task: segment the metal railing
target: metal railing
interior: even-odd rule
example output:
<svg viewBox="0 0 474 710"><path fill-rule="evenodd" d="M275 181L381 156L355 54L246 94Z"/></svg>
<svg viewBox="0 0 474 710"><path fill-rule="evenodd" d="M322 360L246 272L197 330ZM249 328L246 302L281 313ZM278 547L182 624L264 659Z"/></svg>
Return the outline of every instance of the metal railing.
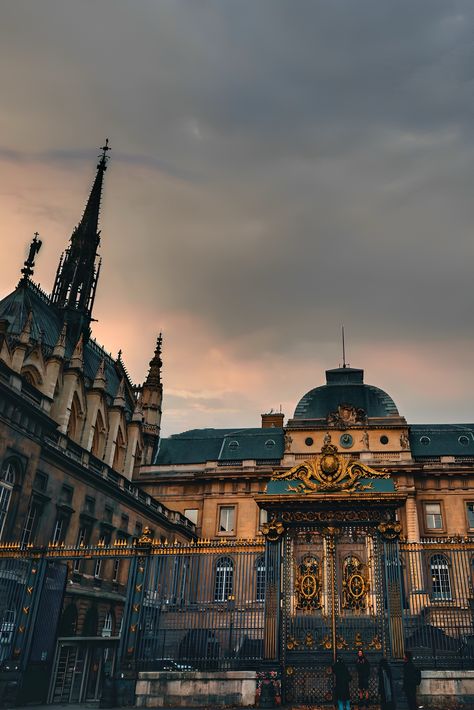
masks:
<svg viewBox="0 0 474 710"><path fill-rule="evenodd" d="M430 540L418 543L401 543L400 551L405 648L412 651L420 666L426 668L474 668L474 595L473 591L474 571L474 543L468 539L451 541Z"/></svg>

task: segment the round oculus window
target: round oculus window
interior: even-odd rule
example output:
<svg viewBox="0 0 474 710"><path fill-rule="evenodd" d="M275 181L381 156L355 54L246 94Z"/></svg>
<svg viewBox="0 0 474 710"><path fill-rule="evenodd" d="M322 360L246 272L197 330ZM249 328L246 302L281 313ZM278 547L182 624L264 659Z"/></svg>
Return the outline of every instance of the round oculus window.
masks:
<svg viewBox="0 0 474 710"><path fill-rule="evenodd" d="M312 437L308 437L305 439L305 443L308 447L313 445L314 441Z"/></svg>
<svg viewBox="0 0 474 710"><path fill-rule="evenodd" d="M431 441L430 437L426 436L422 436L421 438L420 436L420 443L424 446L428 446L431 442Z"/></svg>
<svg viewBox="0 0 474 710"><path fill-rule="evenodd" d="M270 439L265 442L265 447L268 448L272 448L276 445L274 440L272 439Z"/></svg>
<svg viewBox="0 0 474 710"><path fill-rule="evenodd" d="M386 435L382 435L380 438L380 443L384 445L388 444L389 440L389 439Z"/></svg>
<svg viewBox="0 0 474 710"><path fill-rule="evenodd" d="M230 441L228 445L228 448L235 450L235 449L239 448L239 442L234 440L232 441Z"/></svg>
<svg viewBox="0 0 474 710"><path fill-rule="evenodd" d="M458 441L462 446L468 446L470 442L468 437L464 435L460 435L462 436L459 436Z"/></svg>

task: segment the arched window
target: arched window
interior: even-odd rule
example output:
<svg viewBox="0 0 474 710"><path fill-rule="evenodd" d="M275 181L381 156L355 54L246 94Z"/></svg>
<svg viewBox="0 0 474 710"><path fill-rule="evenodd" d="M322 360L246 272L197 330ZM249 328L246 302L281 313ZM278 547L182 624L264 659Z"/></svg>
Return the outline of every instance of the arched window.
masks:
<svg viewBox="0 0 474 710"><path fill-rule="evenodd" d="M443 554L434 554L430 560L430 568L432 587L432 598L435 600L448 600L452 598L448 559Z"/></svg>
<svg viewBox="0 0 474 710"><path fill-rule="evenodd" d="M0 476L0 539L2 539L6 520L11 502L13 488L17 478L17 464L10 459L3 463Z"/></svg>
<svg viewBox="0 0 474 710"><path fill-rule="evenodd" d="M257 558L255 567L256 579L256 602L265 602L266 572L265 559L262 555L261 557Z"/></svg>
<svg viewBox="0 0 474 710"><path fill-rule="evenodd" d="M112 636L113 628L113 616L111 611L108 611L105 616L101 634L102 638L108 638Z"/></svg>
<svg viewBox="0 0 474 710"><path fill-rule="evenodd" d="M216 564L214 596L214 601L219 602L224 602L233 594L233 585L234 565L233 560L229 557L222 557L217 560Z"/></svg>

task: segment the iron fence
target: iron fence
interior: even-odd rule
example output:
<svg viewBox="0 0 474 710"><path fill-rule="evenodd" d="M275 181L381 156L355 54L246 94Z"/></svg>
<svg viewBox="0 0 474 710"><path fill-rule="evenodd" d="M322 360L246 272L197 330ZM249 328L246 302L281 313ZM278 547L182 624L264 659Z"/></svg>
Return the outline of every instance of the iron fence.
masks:
<svg viewBox="0 0 474 710"><path fill-rule="evenodd" d="M67 547L56 545L41 549L14 544L0 545L0 664L17 663L24 668L41 659L46 644L55 646L57 624L45 623L45 619L59 619L67 576L74 584L79 562L94 566L94 560L104 560L104 567L113 575L115 568L113 561L122 560L128 571L128 589L123 588L124 613L115 670L127 666L136 670L170 670L254 668L263 661L283 662L282 646L292 642L284 636L289 623L281 624L281 615L289 613L296 602L280 605L281 595L295 594L289 581L281 578L282 574L297 574L297 568L282 566L280 542L208 540L183 545L160 543L144 536L133 545L122 541L94 547ZM417 543L387 543L374 551L382 572L380 599L366 608L347 610L337 621L336 632L349 634L354 623L361 625L368 613L378 613L388 633L393 655L393 647L411 650L420 668L474 668L474 543L469 540L431 541ZM305 631L311 630L311 615L320 612L309 608L298 613L303 617ZM327 643L320 653L329 655ZM106 594L108 588L104 581L102 591ZM325 632L330 642L330 627Z"/></svg>
<svg viewBox="0 0 474 710"><path fill-rule="evenodd" d="M474 606L473 577L474 545L471 540L448 542L432 540L419 543L401 543L400 552L404 639L406 649L412 651L419 665L424 668L474 668Z"/></svg>

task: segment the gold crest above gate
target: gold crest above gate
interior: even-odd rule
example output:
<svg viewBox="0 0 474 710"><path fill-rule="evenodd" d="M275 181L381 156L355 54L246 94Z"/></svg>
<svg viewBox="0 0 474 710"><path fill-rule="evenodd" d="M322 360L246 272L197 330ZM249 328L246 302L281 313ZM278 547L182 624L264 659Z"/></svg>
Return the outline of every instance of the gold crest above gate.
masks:
<svg viewBox="0 0 474 710"><path fill-rule="evenodd" d="M364 464L357 461L350 462L340 455L336 446L331 444L327 444L322 447L320 455L294 467L290 471L276 472L272 475L272 480L291 480L300 481L294 486L288 486L288 491L296 492L302 494L318 492L348 492L369 490L373 489L373 485L363 479L386 479L390 477L386 471L377 471Z"/></svg>

